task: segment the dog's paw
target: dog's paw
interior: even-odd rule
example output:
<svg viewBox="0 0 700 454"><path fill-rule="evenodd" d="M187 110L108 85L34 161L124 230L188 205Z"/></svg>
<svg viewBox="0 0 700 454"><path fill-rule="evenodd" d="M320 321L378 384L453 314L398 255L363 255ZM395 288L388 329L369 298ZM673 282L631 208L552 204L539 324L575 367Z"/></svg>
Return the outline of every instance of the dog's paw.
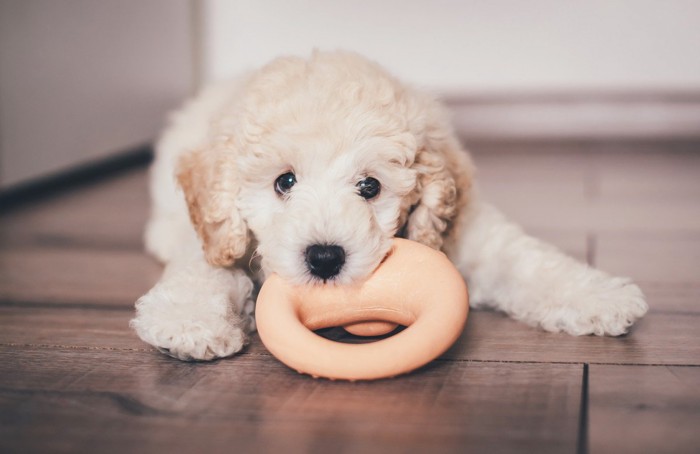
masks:
<svg viewBox="0 0 700 454"><path fill-rule="evenodd" d="M164 353L184 361L203 361L230 356L240 351L246 343L246 337L242 327L236 321L221 315L213 313L205 314L184 314L179 311L157 311L152 301L149 302L146 294L137 304L137 316L130 322L130 326L134 329L142 340L154 346Z"/></svg>
<svg viewBox="0 0 700 454"><path fill-rule="evenodd" d="M647 312L648 306L641 290L627 278L612 278L606 277L588 285L586 289L574 295L567 295L562 303L548 309L539 324L543 329L553 332L558 332L562 331L572 335L600 335L618 336L626 333L632 324Z"/></svg>
<svg viewBox="0 0 700 454"><path fill-rule="evenodd" d="M242 329L232 326L228 326L224 329L215 329L197 322L182 321L179 325L159 330L154 336L153 343L161 352L178 359L185 361L206 361L230 356L240 351L245 344L245 336Z"/></svg>

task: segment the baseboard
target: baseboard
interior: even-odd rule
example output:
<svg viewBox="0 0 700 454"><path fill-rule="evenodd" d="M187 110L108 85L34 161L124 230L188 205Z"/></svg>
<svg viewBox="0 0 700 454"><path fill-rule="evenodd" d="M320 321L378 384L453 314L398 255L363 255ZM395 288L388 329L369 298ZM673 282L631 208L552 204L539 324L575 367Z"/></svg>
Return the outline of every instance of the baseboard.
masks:
<svg viewBox="0 0 700 454"><path fill-rule="evenodd" d="M0 189L0 213L9 211L35 201L56 195L60 193L97 182L131 169L144 166L151 162L153 155L152 145L148 144L133 149L127 150L77 166L68 170L27 181L5 188Z"/></svg>
<svg viewBox="0 0 700 454"><path fill-rule="evenodd" d="M592 139L700 139L700 92L683 93L597 93L483 96L445 95L443 99L453 113L453 121L457 132L464 140L519 140L542 139L565 140Z"/></svg>

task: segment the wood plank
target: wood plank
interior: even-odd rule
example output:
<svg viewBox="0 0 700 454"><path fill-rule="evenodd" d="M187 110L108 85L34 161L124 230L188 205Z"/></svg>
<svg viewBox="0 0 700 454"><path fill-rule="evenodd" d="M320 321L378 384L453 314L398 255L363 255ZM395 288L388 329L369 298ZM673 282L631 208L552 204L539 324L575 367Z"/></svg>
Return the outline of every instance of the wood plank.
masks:
<svg viewBox="0 0 700 454"><path fill-rule="evenodd" d="M518 142L514 143L476 143L472 146L477 172L477 178L485 199L496 206L514 221L522 225L529 231L541 231L556 230L586 234L585 226L579 220L586 211L592 182L592 169L589 156L585 154L583 145L567 142L541 142L527 143Z"/></svg>
<svg viewBox="0 0 700 454"><path fill-rule="evenodd" d="M632 233L617 234L605 233L596 235L596 265L612 273L630 276L640 282L656 285L675 286L686 286L691 285L700 286L700 231L692 233L671 235Z"/></svg>
<svg viewBox="0 0 700 454"><path fill-rule="evenodd" d="M643 199L623 202L604 199L592 204L590 210L586 212L585 223L588 227L589 231L627 233L638 232L674 234L685 232L700 232L700 219L697 199L690 200L672 199L653 201Z"/></svg>
<svg viewBox="0 0 700 454"><path fill-rule="evenodd" d="M657 233L662 232L669 236L690 232L698 233L700 229L699 199L700 185L697 175L700 170L699 142L667 142L655 143L599 143L593 150L592 161L596 182L595 204L591 207L588 226L595 232L616 232L621 235L628 235L637 232Z"/></svg>
<svg viewBox="0 0 700 454"><path fill-rule="evenodd" d="M700 336L698 336L699 316L669 313L651 313L639 322L628 335L616 338L592 336L577 337L559 333L548 333L513 320L502 314L488 311L472 311L465 330L458 342L445 354L444 358L467 360L498 361L573 362L628 364L661 364L700 365Z"/></svg>
<svg viewBox="0 0 700 454"><path fill-rule="evenodd" d="M153 286L161 274L161 266L143 253L129 250L116 250L98 251L86 249L57 249L44 248L27 250L19 249L10 249L0 250L0 304L70 304L91 305L132 306L136 300Z"/></svg>
<svg viewBox="0 0 700 454"><path fill-rule="evenodd" d="M620 144L609 146L602 144L581 145L572 153L562 152L560 156L550 148L543 152L533 151L532 145L516 144L499 153L501 146L496 145L476 153L475 160L481 185L486 199L492 202L514 220L529 229L555 229L576 232L657 232L700 231L698 175L700 159L684 148L680 151L667 144L656 144L646 153L624 153L632 145ZM671 147L671 153L664 154L665 147ZM572 149L562 145L561 150Z"/></svg>
<svg viewBox="0 0 700 454"><path fill-rule="evenodd" d="M0 428L0 450L5 452L24 451L97 452L229 451L232 447L241 452L316 452L334 450L349 452L462 452L473 450L484 452L572 452L576 449L581 378L581 365L488 364L445 361L400 378L366 383L332 382L299 375L269 357L242 357L210 363L185 363L152 353L0 348L0 410L4 423Z"/></svg>
<svg viewBox="0 0 700 454"><path fill-rule="evenodd" d="M113 178L95 185L79 188L5 214L0 221L0 248L56 246L68 247L119 248L142 249L142 236L149 205L147 190L147 173L145 169L139 169Z"/></svg>
<svg viewBox="0 0 700 454"><path fill-rule="evenodd" d="M0 307L0 345L13 346L30 345L34 346L93 349L134 350L152 350L150 346L142 342L128 326L129 321L134 315L134 310L83 309L44 307L37 308L15 307Z"/></svg>
<svg viewBox="0 0 700 454"><path fill-rule="evenodd" d="M634 233L620 234L606 233L597 235L595 247L596 264L607 271L615 274L631 276L640 286L647 296L651 311L687 313L700 314L700 232L696 233L681 233L674 235Z"/></svg>
<svg viewBox="0 0 700 454"><path fill-rule="evenodd" d="M528 146L521 144L509 147L502 145L488 151L477 151L474 156L478 180L486 194L503 194L519 197L536 198L540 197L549 200L565 200L581 202L587 197L592 168L589 155L579 152L582 148L576 145L556 144L537 144Z"/></svg>
<svg viewBox="0 0 700 454"><path fill-rule="evenodd" d="M700 318L696 316L670 313L652 313L639 323L629 335L617 338L589 336L579 337L545 332L513 320L502 314L488 311L472 311L467 327L459 340L442 358L447 360L534 362L590 363L607 364L683 364L700 365L700 338L697 334ZM43 307L39 308L7 307L0 309L0 344L64 347L87 349L117 349L152 350L150 346L140 341L127 325L133 314L131 310L74 309ZM256 334L244 353L255 356L269 355Z"/></svg>
<svg viewBox="0 0 700 454"><path fill-rule="evenodd" d="M591 452L640 453L697 453L700 444L700 367L665 367L639 366L635 367L592 365L589 369L589 431Z"/></svg>
<svg viewBox="0 0 700 454"><path fill-rule="evenodd" d="M141 341L133 330L128 327L129 322L134 316L134 310L128 306L123 309L114 309L98 307L86 308L42 307L15 307L0 307L0 345L21 347L31 346L39 348L61 348L117 350L156 351L153 347ZM251 344L243 351L248 355L269 355L256 334L250 337Z"/></svg>
<svg viewBox="0 0 700 454"><path fill-rule="evenodd" d="M687 313L696 314L700 314L700 285L669 286L660 284L650 284L642 281L640 284L644 292L650 307L650 312L672 312L682 314Z"/></svg>
<svg viewBox="0 0 700 454"><path fill-rule="evenodd" d="M498 194L486 193L486 199L503 211L509 218L530 230L542 230L553 229L574 232L588 233L607 232L623 233L636 232L674 234L681 232L700 232L700 218L696 199L690 200L671 199L662 201L634 200L623 203L613 200L588 200L580 203L556 196L546 197L533 197L518 193L516 189Z"/></svg>
<svg viewBox="0 0 700 454"><path fill-rule="evenodd" d="M698 200L700 196L700 153L700 141L684 143L659 143L637 144L633 147L625 144L600 144L596 147L592 160L599 186L599 196L604 199L622 202L631 200L668 201L672 199Z"/></svg>

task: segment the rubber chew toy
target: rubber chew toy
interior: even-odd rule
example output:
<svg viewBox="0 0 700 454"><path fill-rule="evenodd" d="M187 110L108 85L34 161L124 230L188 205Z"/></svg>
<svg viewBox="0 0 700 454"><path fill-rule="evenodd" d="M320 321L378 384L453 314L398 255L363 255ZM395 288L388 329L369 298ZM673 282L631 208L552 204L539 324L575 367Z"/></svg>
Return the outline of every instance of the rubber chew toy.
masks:
<svg viewBox="0 0 700 454"><path fill-rule="evenodd" d="M328 285L292 286L277 275L271 275L262 286L257 300L256 317L258 331L263 343L274 356L293 369L314 376L334 379L367 380L390 377L409 372L435 359L450 347L460 335L466 322L468 311L467 289L462 277L445 255L428 247L409 240L395 239L392 251L372 275L363 283L351 286ZM339 326L356 335L379 335L391 332L398 325L405 325L406 329L390 337L370 343L350 344L332 341L315 334L313 330Z"/></svg>

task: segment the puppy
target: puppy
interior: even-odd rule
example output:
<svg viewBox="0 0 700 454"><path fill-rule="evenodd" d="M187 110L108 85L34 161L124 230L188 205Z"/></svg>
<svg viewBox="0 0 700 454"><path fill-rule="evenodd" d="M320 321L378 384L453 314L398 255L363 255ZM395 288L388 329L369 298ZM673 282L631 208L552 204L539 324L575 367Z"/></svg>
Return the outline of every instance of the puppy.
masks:
<svg viewBox="0 0 700 454"><path fill-rule="evenodd" d="M130 324L144 341L182 360L209 360L234 354L244 346L247 334L254 331L254 290L272 271L297 284L347 284L366 278L387 254L394 236L402 236L445 252L468 281L472 307L492 307L531 325L575 335L621 335L648 310L641 290L627 279L612 277L566 256L553 247L529 236L480 198L469 153L462 149L441 106L429 96L406 87L377 65L357 55L343 52L316 52L309 58L279 58L253 74L208 88L176 114L157 145L151 176L152 214L145 233L146 249L167 265L160 281L136 303L136 316Z"/></svg>

